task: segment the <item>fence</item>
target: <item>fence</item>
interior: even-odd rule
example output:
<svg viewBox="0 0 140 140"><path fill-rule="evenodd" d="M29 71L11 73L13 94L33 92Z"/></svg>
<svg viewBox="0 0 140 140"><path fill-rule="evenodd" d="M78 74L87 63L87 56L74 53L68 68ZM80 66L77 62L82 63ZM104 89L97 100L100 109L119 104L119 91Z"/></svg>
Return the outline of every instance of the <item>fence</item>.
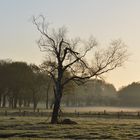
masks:
<svg viewBox="0 0 140 140"><path fill-rule="evenodd" d="M122 111L118 112L108 112L105 110L101 112L102 111L98 112L90 112L92 111L86 112L79 112L75 110L75 112L62 112L60 115L63 117L87 117L104 118L116 118L120 119L127 118L131 118L140 119L140 114L139 110L138 112L126 112ZM16 110L12 111L14 110L8 110L4 109L6 110L1 110L0 112L0 116L15 116L13 117L20 116L26 116L37 117L41 117L50 116L52 112L51 111L36 109L38 110L21 110L23 109Z"/></svg>

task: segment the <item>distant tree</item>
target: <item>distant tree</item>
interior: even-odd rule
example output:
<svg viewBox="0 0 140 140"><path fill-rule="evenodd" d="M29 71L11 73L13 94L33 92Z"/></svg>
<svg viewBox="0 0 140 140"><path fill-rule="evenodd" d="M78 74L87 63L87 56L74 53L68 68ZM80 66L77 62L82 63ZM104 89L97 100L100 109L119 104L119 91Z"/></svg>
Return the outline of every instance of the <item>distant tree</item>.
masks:
<svg viewBox="0 0 140 140"><path fill-rule="evenodd" d="M49 109L49 103L51 99L52 101L50 94L50 92L51 94L53 90L53 86L52 83L53 85L52 80L48 74L44 73L44 78L45 76L44 83L44 91L45 89L43 98L45 99L46 109ZM46 82L45 83L45 81L46 81Z"/></svg>
<svg viewBox="0 0 140 140"><path fill-rule="evenodd" d="M6 98L8 90L9 81L8 74L9 73L8 68L11 63L11 60L7 59L8 60L0 60L0 107L5 107L6 105Z"/></svg>
<svg viewBox="0 0 140 140"><path fill-rule="evenodd" d="M48 56L47 60L48 64L46 70L49 73L53 80L54 84L54 89L55 99L53 111L51 121L52 124L58 123L58 116L60 107L61 99L63 95L63 90L66 85L70 82L73 81L78 84L85 82L87 80L92 77L96 77L101 75L102 74L121 66L126 61L127 53L125 46L120 40L116 40L111 43L109 48L107 50L97 51L94 54L94 60L92 64L92 66L89 61L85 60L90 51L91 52L93 53L92 51L97 45L97 41L96 43L95 39L91 38L85 43L79 39L71 40L67 39L66 35L66 31L64 27L57 30L53 30L49 33L49 28L45 21L45 17L41 15L42 16L36 17L38 18L33 17L33 23L37 28L41 35L41 37L37 42L39 47L41 51L46 52ZM63 80L64 74L67 70L70 74L71 75Z"/></svg>
<svg viewBox="0 0 140 140"><path fill-rule="evenodd" d="M62 102L66 102L64 103L68 106L72 105L72 101L71 99L70 101L70 96L72 100L72 97L74 97L75 92L76 88L76 84L72 81L70 81L65 87L64 85L63 93ZM64 81L72 75L70 74L67 70L64 74L62 81L63 82Z"/></svg>
<svg viewBox="0 0 140 140"><path fill-rule="evenodd" d="M140 106L140 83L138 82L134 82L129 85L124 87L123 87L118 91L118 95L120 100L121 105L126 106Z"/></svg>
<svg viewBox="0 0 140 140"><path fill-rule="evenodd" d="M103 95L104 105L109 105L116 106L118 101L117 92L115 88L112 84L104 83L103 88L103 92L104 94Z"/></svg>
<svg viewBox="0 0 140 140"><path fill-rule="evenodd" d="M30 89L32 94L32 98L33 106L34 110L36 110L38 102L40 101L42 97L42 93L43 93L42 91L44 87L44 84L47 83L45 79L45 76L41 71L39 67L33 64L34 65L30 65L31 68L33 73L32 74L31 80L32 78L32 80L30 84Z"/></svg>
<svg viewBox="0 0 140 140"><path fill-rule="evenodd" d="M36 109L38 102L46 98L46 95L44 95L44 87L46 87L49 81L48 75L44 74L46 73L41 72L39 67L33 64L28 65L26 62L13 62L10 60L0 60L0 107L6 107L7 101L8 103L10 108L25 107L29 107L32 102L33 104L34 109Z"/></svg>
<svg viewBox="0 0 140 140"><path fill-rule="evenodd" d="M90 80L85 83L86 84L81 85L75 90L76 94L75 97L77 100L76 102L78 106L104 106L109 105L114 106L116 105L118 100L117 93L116 89L115 88L112 84L107 83L104 81L97 79L90 79Z"/></svg>
<svg viewBox="0 0 140 140"><path fill-rule="evenodd" d="M6 77L8 77L8 94L9 106L13 108L16 108L19 100L19 102L24 99L22 99L23 95L21 95L21 90L22 90L28 87L29 84L31 80L32 69L31 71L30 67L26 64L28 63L22 62L12 62L7 69L8 72Z"/></svg>

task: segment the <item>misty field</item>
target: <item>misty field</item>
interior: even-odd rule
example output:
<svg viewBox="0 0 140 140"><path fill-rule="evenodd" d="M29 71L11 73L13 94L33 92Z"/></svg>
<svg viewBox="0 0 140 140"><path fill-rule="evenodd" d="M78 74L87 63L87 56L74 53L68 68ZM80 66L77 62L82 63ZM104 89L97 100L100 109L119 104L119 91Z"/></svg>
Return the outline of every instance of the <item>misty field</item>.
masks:
<svg viewBox="0 0 140 140"><path fill-rule="evenodd" d="M25 140L30 140L35 139L33 140L50 139L101 139L118 139L123 140L121 139L127 140L131 140L140 139L140 120L138 119L113 119L97 118L79 117L81 118L76 117L70 118L73 120L77 122L79 124L73 125L69 125L59 124L55 125L49 124L49 119L48 121L46 117L0 117L0 139L13 140L18 140L22 139Z"/></svg>

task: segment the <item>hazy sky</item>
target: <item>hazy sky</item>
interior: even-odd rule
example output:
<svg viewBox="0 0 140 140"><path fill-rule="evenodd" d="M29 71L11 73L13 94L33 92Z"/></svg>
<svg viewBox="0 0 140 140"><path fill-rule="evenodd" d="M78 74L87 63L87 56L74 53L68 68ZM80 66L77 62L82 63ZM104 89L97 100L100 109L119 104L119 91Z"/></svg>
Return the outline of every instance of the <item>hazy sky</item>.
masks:
<svg viewBox="0 0 140 140"><path fill-rule="evenodd" d="M39 35L36 30L31 21L31 17L34 15L36 16L42 14L46 16L52 27L60 27L64 25L68 28L68 32L71 37L79 36L82 38L86 38L92 35L98 40L100 46L105 47L111 40L120 38L126 43L131 54L129 61L125 64L123 68L119 68L116 70L105 75L105 79L109 82L114 84L116 88L126 85L134 81L140 81L140 0L0 0L0 59L10 58L13 60L26 61L32 63L40 64L43 59L43 54L39 50L35 42L39 37Z"/></svg>

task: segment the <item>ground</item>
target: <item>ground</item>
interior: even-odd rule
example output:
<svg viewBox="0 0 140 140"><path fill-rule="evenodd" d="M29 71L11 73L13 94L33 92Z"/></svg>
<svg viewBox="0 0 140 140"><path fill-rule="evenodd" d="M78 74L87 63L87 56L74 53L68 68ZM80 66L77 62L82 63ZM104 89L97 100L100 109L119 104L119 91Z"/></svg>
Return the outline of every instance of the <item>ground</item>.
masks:
<svg viewBox="0 0 140 140"><path fill-rule="evenodd" d="M3 140L3 139L8 140L36 140L51 139L51 140L55 139L60 140L67 139L71 140L72 139L94 139L98 140L99 139L126 140L136 140L140 139L140 120L138 119L123 119L113 118L115 119L107 118L102 118L82 117L72 117L71 119L77 122L79 124L73 125L61 125L63 124L53 125L49 124L49 120L45 117L2 117L1 115L0 120L0 139Z"/></svg>

